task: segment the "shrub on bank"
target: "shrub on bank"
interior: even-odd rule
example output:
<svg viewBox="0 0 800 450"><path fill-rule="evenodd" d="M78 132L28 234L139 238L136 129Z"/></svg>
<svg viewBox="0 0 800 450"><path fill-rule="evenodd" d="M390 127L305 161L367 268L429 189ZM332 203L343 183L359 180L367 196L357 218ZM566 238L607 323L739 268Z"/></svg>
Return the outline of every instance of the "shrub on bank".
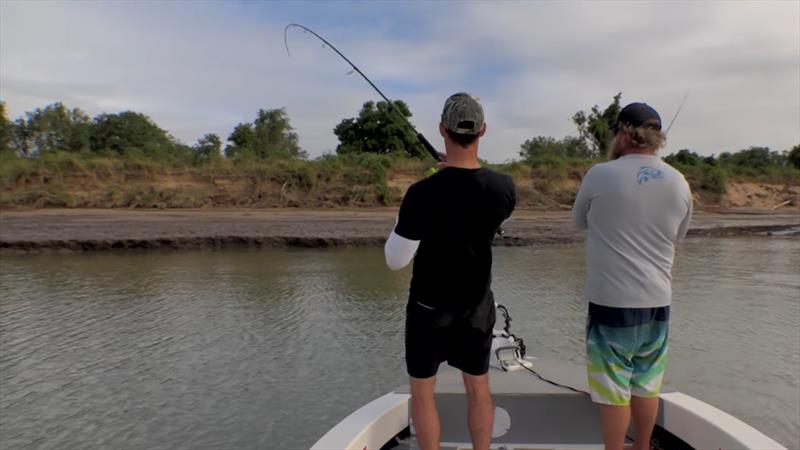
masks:
<svg viewBox="0 0 800 450"><path fill-rule="evenodd" d="M708 166L704 166L702 169L700 188L710 192L714 194L721 195L726 192L726 175L724 171L718 167Z"/></svg>
<svg viewBox="0 0 800 450"><path fill-rule="evenodd" d="M433 161L378 154L329 154L313 160L249 157L246 152L230 158L215 158L199 163L177 159L156 159L135 155L102 155L86 152L51 152L35 157L22 157L6 154L0 155L0 206L51 207L154 207L248 206L257 207L290 206L324 207L398 205L408 184L425 176L425 171L434 165ZM517 185L520 205L550 209L567 207L572 201L583 176L595 161L583 158L543 155L538 157L487 166L512 176ZM726 182L749 181L800 184L800 170L790 166L761 166L750 168L734 165L724 158L696 158L684 153L679 159L666 158L686 176L694 190L719 196L725 193Z"/></svg>

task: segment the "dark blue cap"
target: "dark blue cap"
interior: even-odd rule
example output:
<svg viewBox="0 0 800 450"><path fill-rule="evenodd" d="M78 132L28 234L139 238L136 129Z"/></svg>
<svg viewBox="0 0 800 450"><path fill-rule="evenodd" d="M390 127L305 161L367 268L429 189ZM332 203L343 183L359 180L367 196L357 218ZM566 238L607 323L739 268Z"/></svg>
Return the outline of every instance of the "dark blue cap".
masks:
<svg viewBox="0 0 800 450"><path fill-rule="evenodd" d="M637 103L630 103L621 110L618 116L616 123L612 126L612 130L618 130L619 125L626 124L635 127L641 127L653 129L660 131L662 127L660 115L654 109L645 103Z"/></svg>

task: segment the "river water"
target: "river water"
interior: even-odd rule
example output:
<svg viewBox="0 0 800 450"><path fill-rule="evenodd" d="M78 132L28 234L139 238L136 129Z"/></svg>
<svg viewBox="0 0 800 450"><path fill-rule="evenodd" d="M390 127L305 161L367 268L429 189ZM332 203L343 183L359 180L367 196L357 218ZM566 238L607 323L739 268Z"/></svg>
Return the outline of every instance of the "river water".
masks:
<svg viewBox="0 0 800 450"><path fill-rule="evenodd" d="M138 253L3 255L0 264L0 443L1 449L168 449L305 449L352 410L406 382L403 359L403 313L410 271L391 272L384 267L381 249L348 249ZM667 386L697 397L735 415L793 449L800 448L800 241L782 238L696 239L684 243L677 255ZM507 305L513 317L512 331L525 338L530 354L582 362L585 304L581 294L584 269L582 247L495 248L495 291L497 300Z"/></svg>

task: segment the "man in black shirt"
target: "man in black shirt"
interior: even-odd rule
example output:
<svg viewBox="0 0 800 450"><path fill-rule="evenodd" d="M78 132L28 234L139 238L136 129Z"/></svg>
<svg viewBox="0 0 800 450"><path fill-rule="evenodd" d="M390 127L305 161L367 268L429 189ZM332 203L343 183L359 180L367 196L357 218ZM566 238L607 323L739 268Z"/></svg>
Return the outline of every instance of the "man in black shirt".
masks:
<svg viewBox="0 0 800 450"><path fill-rule="evenodd" d="M487 375L495 314L494 301L491 289L492 239L502 222L510 216L515 206L515 187L510 177L481 167L477 157L479 141L486 131L482 107L477 100L465 93L456 93L445 101L439 128L446 147L446 162L439 172L412 185L402 201L398 221L385 246L386 262L392 270L399 270L414 260L413 271L406 317L406 363L410 378L412 417L420 446L425 450L439 448L440 426L434 398L435 377L440 363L444 361L462 371L468 399L468 421L474 450L488 449L491 441L493 410Z"/></svg>

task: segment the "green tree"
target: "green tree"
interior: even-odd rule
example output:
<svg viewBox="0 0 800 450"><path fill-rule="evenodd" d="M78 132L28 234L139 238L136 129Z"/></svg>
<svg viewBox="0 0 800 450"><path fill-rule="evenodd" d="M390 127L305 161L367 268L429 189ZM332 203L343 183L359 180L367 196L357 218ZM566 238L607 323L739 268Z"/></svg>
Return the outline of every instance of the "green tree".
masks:
<svg viewBox="0 0 800 450"><path fill-rule="evenodd" d="M88 149L91 124L89 117L78 108L68 109L62 103L56 102L43 108L38 108L31 112L27 112L24 118L20 118L16 123L16 133L15 146L22 155L36 154L58 151L80 151Z"/></svg>
<svg viewBox="0 0 800 450"><path fill-rule="evenodd" d="M232 144L226 145L225 152L226 157L230 158L247 153L252 152L255 140L255 133L251 124L239 123L228 138L228 140Z"/></svg>
<svg viewBox="0 0 800 450"><path fill-rule="evenodd" d="M539 136L526 140L520 147L520 156L525 159L529 160L546 156L574 158L592 158L592 152L581 138L568 136L560 140L550 137Z"/></svg>
<svg viewBox="0 0 800 450"><path fill-rule="evenodd" d="M12 147L14 128L15 126L13 122L9 121L6 112L6 103L0 100L0 154L8 154L13 152L13 147Z"/></svg>
<svg viewBox="0 0 800 450"><path fill-rule="evenodd" d="M703 163L704 163L711 166L717 166L717 160L714 156L713 153L712 155L705 157L702 158Z"/></svg>
<svg viewBox="0 0 800 450"><path fill-rule="evenodd" d="M27 157L31 155L30 140L26 126L26 123L24 119L20 117L16 121L12 122L11 144L13 149L21 156Z"/></svg>
<svg viewBox="0 0 800 450"><path fill-rule="evenodd" d="M214 134L207 134L202 138L201 138L193 148L194 154L194 158L196 162L206 162L220 159L222 155L222 142L218 135Z"/></svg>
<svg viewBox="0 0 800 450"><path fill-rule="evenodd" d="M424 158L427 154L424 148L418 141L414 132L397 116L388 103L383 101L376 103L371 101L364 104L357 118L344 119L333 130L340 142L336 150L339 154L354 153L371 153L401 155L419 158ZM412 115L407 105L401 101L393 101L394 106L406 117L410 119Z"/></svg>
<svg viewBox="0 0 800 450"><path fill-rule="evenodd" d="M164 130L159 127L146 115L130 111L116 114L100 114L94 120L90 137L90 145L92 150L96 152L111 152L122 155L127 154L141 154L151 156L162 156L172 153L176 148L176 144L173 138Z"/></svg>
<svg viewBox="0 0 800 450"><path fill-rule="evenodd" d="M225 154L229 157L248 154L261 159L274 158L282 159L307 158L307 153L300 148L297 134L292 127L288 116L283 108L266 110L260 109L253 123L240 123L228 138L231 143L226 147Z"/></svg>
<svg viewBox="0 0 800 450"><path fill-rule="evenodd" d="M675 165L677 164L687 166L697 166L703 164L704 162L703 158L696 153L691 151L688 149L682 149L677 152L673 154L667 155L664 159L664 161L671 165Z"/></svg>
<svg viewBox="0 0 800 450"><path fill-rule="evenodd" d="M621 92L614 96L611 104L601 111L599 105L594 105L589 114L583 111L579 111L573 115L572 120L579 132L579 136L590 151L592 157L600 157L607 154L611 144L614 134L611 130L611 125L615 122L620 110L620 101L622 93Z"/></svg>
<svg viewBox="0 0 800 450"><path fill-rule="evenodd" d="M800 169L800 143L791 149L788 154L788 163L795 168Z"/></svg>
<svg viewBox="0 0 800 450"><path fill-rule="evenodd" d="M291 125L288 116L283 108L278 109L261 110L260 109L253 125L255 136L255 151L258 156L262 158L304 158L308 155L300 149L298 142L298 136Z"/></svg>
<svg viewBox="0 0 800 450"><path fill-rule="evenodd" d="M726 164L729 163L732 157L732 153L730 152L721 152L717 159L718 163L722 164Z"/></svg>
<svg viewBox="0 0 800 450"><path fill-rule="evenodd" d="M730 164L741 167L747 167L755 169L764 169L776 163L778 159L768 147L761 147L753 146L734 153L731 157L729 161Z"/></svg>

